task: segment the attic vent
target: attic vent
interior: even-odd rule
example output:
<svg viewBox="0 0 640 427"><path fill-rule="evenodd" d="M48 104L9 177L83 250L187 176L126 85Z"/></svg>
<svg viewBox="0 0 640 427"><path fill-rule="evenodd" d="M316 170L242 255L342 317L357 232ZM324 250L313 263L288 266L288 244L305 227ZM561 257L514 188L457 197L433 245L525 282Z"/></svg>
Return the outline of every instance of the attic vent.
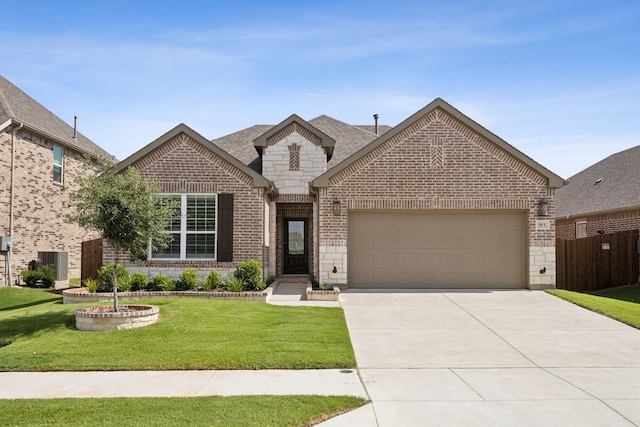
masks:
<svg viewBox="0 0 640 427"><path fill-rule="evenodd" d="M294 144L289 145L289 170L292 171L298 171L300 166L300 145L294 143Z"/></svg>
<svg viewBox="0 0 640 427"><path fill-rule="evenodd" d="M595 185L596 185L602 182L603 180L603 178L600 178L596 180L594 184Z"/></svg>

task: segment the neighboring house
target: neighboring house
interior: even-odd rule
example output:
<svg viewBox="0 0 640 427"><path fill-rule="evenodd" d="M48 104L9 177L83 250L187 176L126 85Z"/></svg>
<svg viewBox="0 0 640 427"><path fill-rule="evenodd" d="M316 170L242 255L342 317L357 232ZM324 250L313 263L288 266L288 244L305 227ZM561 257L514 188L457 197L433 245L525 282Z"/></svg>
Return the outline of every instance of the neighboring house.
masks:
<svg viewBox="0 0 640 427"><path fill-rule="evenodd" d="M319 282L358 288L543 288L555 286L555 191L564 181L442 100L438 98L394 128L380 127L378 136L374 126L352 126L323 115L307 122L294 114L277 125L255 126L210 142L183 123L117 165L121 171L130 166L159 181L164 195L179 202L182 216L173 222L174 241L169 248L152 253L144 263L127 262L130 269L176 277L183 268L196 268L202 277L213 268L228 276L240 260L260 259L267 275L314 275ZM105 263L114 256L105 251Z"/></svg>
<svg viewBox="0 0 640 427"><path fill-rule="evenodd" d="M49 111L2 76L0 76L0 236L11 237L10 252L0 254L0 286L16 282L22 270L27 269L30 261L38 259L38 252L67 252L68 264L60 266L68 268L68 277L80 277L81 242L87 238L87 234L76 226L64 222L64 214L69 213L69 194L75 189L74 178L84 172L78 159L87 154L113 158L87 138Z"/></svg>
<svg viewBox="0 0 640 427"><path fill-rule="evenodd" d="M566 186L558 190L556 196L556 229L558 238L567 239L574 239L629 230L640 230L640 145L633 148L614 154L569 178Z"/></svg>

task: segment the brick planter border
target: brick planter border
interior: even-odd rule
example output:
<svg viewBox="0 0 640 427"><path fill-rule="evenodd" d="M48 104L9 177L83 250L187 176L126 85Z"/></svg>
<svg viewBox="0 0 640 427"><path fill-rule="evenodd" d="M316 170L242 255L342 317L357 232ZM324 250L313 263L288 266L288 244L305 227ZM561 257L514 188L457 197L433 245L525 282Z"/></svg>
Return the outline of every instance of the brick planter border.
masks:
<svg viewBox="0 0 640 427"><path fill-rule="evenodd" d="M108 331L139 328L155 323L158 319L159 315L159 307L148 305L122 305L119 312L112 312L112 306L100 306L77 309L75 312L76 322L76 329L84 331Z"/></svg>
<svg viewBox="0 0 640 427"><path fill-rule="evenodd" d="M121 300L129 300L165 298L178 298L182 297L199 298L222 300L233 300L254 301L267 302L272 293L273 289L269 287L262 291L248 292L226 292L214 291L210 292L200 291L147 291L125 292L118 292L118 298ZM63 291L63 304L72 304L109 301L113 300L113 292L107 292L89 293L86 288L71 288Z"/></svg>
<svg viewBox="0 0 640 427"><path fill-rule="evenodd" d="M308 301L339 301L340 291L338 287L334 286L332 290L313 290L312 285L308 283L306 290L306 297Z"/></svg>

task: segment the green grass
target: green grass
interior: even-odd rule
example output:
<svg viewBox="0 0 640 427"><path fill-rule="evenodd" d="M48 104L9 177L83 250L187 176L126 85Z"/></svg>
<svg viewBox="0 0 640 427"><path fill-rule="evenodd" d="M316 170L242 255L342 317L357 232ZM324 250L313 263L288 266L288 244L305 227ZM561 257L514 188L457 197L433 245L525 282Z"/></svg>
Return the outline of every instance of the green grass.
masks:
<svg viewBox="0 0 640 427"><path fill-rule="evenodd" d="M580 306L609 317L634 327L640 329L640 304L610 297L593 295L563 290L547 290L547 292ZM619 291L610 290L598 292L601 294L616 294L619 296L624 293ZM635 293L635 290L630 293Z"/></svg>
<svg viewBox="0 0 640 427"><path fill-rule="evenodd" d="M596 295L606 297L640 304L640 284L611 288L595 292Z"/></svg>
<svg viewBox="0 0 640 427"><path fill-rule="evenodd" d="M106 332L88 332L76 330L74 312L80 305L62 305L60 296L41 290L30 289L0 288L0 371L104 370L237 369L296 369L353 368L356 364L342 308L285 307L256 302L224 301L185 298L139 301L160 306L160 320L154 324L140 329Z"/></svg>
<svg viewBox="0 0 640 427"><path fill-rule="evenodd" d="M305 426L313 425L331 417L363 405L367 402L361 398L345 396L239 396L232 397L154 398L65 399L31 400L0 400L1 425L6 426L112 426L116 427L127 426Z"/></svg>

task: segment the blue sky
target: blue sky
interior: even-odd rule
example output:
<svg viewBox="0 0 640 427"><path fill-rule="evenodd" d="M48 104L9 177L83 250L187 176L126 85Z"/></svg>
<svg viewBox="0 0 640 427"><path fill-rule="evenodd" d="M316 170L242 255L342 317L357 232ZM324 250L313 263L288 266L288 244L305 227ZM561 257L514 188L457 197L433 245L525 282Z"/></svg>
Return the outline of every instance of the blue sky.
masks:
<svg viewBox="0 0 640 427"><path fill-rule="evenodd" d="M25 1L5 16L0 31L0 73L71 125L77 114L79 131L122 160L182 122L208 138L216 138L255 124L277 124L294 112L307 120L322 114L353 124L373 124L372 114L379 113L380 123L394 126L439 96L564 179L614 153L640 144L640 2L635 0L475 1L190 1Z"/></svg>

